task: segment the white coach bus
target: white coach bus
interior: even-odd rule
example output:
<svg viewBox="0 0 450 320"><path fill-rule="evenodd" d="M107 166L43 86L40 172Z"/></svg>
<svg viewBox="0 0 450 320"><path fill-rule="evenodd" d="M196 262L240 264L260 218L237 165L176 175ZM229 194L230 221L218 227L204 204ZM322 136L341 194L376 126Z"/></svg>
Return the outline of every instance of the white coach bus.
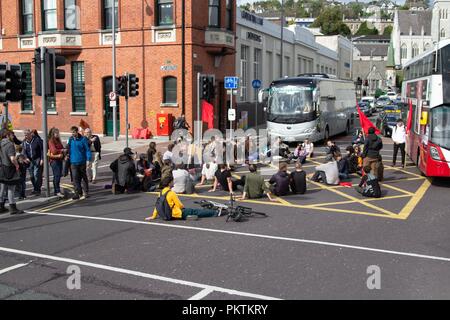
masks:
<svg viewBox="0 0 450 320"><path fill-rule="evenodd" d="M303 141L307 138L314 142L325 139L340 133L349 132L353 124L356 101L355 86L353 82L330 78L327 74L303 74L296 77L286 78L273 81L269 88L260 91L259 98L260 102L267 101L266 109L267 115L267 128L269 136L276 136L287 142L296 142Z"/></svg>

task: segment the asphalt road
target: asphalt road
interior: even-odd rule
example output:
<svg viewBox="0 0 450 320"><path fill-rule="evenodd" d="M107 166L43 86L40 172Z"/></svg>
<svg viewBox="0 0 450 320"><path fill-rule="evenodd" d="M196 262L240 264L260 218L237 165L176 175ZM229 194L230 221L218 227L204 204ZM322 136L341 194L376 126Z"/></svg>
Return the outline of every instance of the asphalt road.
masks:
<svg viewBox="0 0 450 320"><path fill-rule="evenodd" d="M365 201L351 188L332 188L310 183L306 194L285 197L280 203L270 203L265 200L247 202L243 205L268 214L267 218L254 217L243 223L225 222L225 217L202 219L198 221L145 222L144 218L152 213L156 194L113 195L103 186L111 181L108 164L118 155L105 151L101 164L101 182L91 187L92 197L82 201L69 200L16 217L0 216L0 299L273 299L450 299L450 236L449 181L441 180L432 183L421 176L413 165L404 170L390 167L392 147L386 138L383 154L386 167L383 199ZM186 207L197 207L194 201L207 197L226 203L226 196L223 192L207 193L207 188L201 188L196 196L180 196ZM370 266L378 267L380 289L369 289L367 283L372 274ZM72 265L80 269L80 289L70 289L76 280L68 269ZM351 137L337 137L339 144L344 147ZM308 162L305 167L310 174L317 162ZM245 168L240 168L236 174L245 174ZM313 161L322 162L321 154Z"/></svg>

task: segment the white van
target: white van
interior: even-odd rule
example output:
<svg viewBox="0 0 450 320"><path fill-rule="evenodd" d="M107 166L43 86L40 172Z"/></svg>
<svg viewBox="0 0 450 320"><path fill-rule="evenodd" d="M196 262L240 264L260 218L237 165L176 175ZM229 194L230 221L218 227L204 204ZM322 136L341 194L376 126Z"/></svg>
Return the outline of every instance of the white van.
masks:
<svg viewBox="0 0 450 320"><path fill-rule="evenodd" d="M398 95L393 91L388 91L386 95L393 101L396 100Z"/></svg>
<svg viewBox="0 0 450 320"><path fill-rule="evenodd" d="M366 96L367 97L363 97L362 96L361 101L367 103L369 105L370 105L372 112L376 112L375 99L374 97Z"/></svg>

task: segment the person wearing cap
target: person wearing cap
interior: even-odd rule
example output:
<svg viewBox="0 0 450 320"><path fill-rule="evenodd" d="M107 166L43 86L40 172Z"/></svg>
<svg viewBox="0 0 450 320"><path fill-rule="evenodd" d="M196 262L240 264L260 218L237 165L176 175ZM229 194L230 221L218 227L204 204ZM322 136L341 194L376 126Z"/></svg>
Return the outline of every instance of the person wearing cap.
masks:
<svg viewBox="0 0 450 320"><path fill-rule="evenodd" d="M1 140L0 145L0 160L3 170L0 170L0 213L4 213L8 211L5 207L5 194L6 192L9 204L9 214L19 214L24 212L17 209L14 195L16 186L20 183L19 165L16 159L16 154L14 145L12 132L7 129L0 129L0 136Z"/></svg>
<svg viewBox="0 0 450 320"><path fill-rule="evenodd" d="M114 172L115 180L113 191L115 194L124 192L131 193L138 191L140 186L139 178L137 176L137 172L134 160L134 154L131 149L127 147L123 150L123 154L118 157L110 166L111 170Z"/></svg>
<svg viewBox="0 0 450 320"><path fill-rule="evenodd" d="M89 159L91 159L91 152L89 146L88 139L79 133L79 128L74 125L71 129L72 135L68 142L68 149L75 190L75 194L73 200L88 198L89 187L86 168L86 164Z"/></svg>

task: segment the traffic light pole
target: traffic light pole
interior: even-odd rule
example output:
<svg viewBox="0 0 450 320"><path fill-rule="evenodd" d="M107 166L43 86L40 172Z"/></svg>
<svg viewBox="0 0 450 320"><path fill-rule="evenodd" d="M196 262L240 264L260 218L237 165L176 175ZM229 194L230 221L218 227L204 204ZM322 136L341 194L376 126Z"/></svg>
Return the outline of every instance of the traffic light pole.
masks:
<svg viewBox="0 0 450 320"><path fill-rule="evenodd" d="M116 25L115 16L115 12L116 8L115 5L115 1L113 1L112 20L112 91L116 93L116 49L115 28L115 23ZM117 100L116 102L113 106L113 137L114 141L118 141L117 128Z"/></svg>
<svg viewBox="0 0 450 320"><path fill-rule="evenodd" d="M201 82L200 84L201 74L199 73L197 73L197 133L198 137L195 137L199 140L197 140L199 147L201 144L201 140L200 138L202 134L201 133L201 127L200 108L200 92Z"/></svg>
<svg viewBox="0 0 450 320"><path fill-rule="evenodd" d="M128 101L130 93L129 75L127 71L126 76L127 81L127 85L126 87L127 93L125 97L125 114L126 120L125 118L126 124L126 146L128 149L129 145L129 139L128 134L129 128L128 109Z"/></svg>
<svg viewBox="0 0 450 320"><path fill-rule="evenodd" d="M40 57L40 61L35 63L41 63L41 75L42 109L42 121L43 143L43 161L46 195L47 198L50 197L49 171L48 164L47 152L48 148L47 134L48 130L47 125L47 112L46 103L45 72L45 58L46 48L41 46Z"/></svg>
<svg viewBox="0 0 450 320"><path fill-rule="evenodd" d="M7 126L4 128L8 128L8 118L9 114L8 116L9 110L8 111L9 104L8 106L8 102L7 100L4 104L4 117L6 125Z"/></svg>

